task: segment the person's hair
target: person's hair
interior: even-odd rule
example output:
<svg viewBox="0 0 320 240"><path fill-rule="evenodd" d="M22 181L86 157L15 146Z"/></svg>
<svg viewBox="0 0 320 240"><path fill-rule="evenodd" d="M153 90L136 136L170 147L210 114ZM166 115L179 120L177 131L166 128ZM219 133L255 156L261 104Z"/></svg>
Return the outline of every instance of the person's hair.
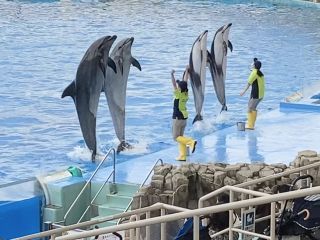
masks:
<svg viewBox="0 0 320 240"><path fill-rule="evenodd" d="M182 93L183 92L188 92L187 82L185 81L183 81L177 80L178 85Z"/></svg>
<svg viewBox="0 0 320 240"><path fill-rule="evenodd" d="M254 62L254 66L257 70L258 77L259 75L261 77L265 75L260 71L261 66L262 66L261 62L256 59Z"/></svg>

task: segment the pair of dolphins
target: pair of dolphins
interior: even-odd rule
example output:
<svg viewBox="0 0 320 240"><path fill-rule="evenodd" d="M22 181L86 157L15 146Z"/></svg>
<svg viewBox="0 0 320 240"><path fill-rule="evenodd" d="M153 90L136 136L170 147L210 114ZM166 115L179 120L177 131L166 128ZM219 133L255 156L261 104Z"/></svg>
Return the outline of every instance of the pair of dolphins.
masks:
<svg viewBox="0 0 320 240"><path fill-rule="evenodd" d="M120 143L117 149L118 153L126 148L132 147L125 141L125 109L127 82L131 64L141 71L140 63L131 55L131 49L134 39L133 37L124 39L116 44L109 56L110 49L118 36L114 35L112 36L105 36L93 42L84 55L78 67L75 80L63 91L62 98L69 96L73 98L75 105L82 133L86 144L92 153L91 160L95 161L97 151L96 128L96 122L99 100L101 92L105 93L107 100L115 131Z"/></svg>
<svg viewBox="0 0 320 240"><path fill-rule="evenodd" d="M207 49L207 36L208 32L207 30L200 34L194 43L190 54L189 63L189 68L190 80L194 98L196 114L193 123L203 120L201 113L203 105L205 92L206 70L206 66L209 67L216 95L222 106L221 112L227 110L225 92L225 84L227 60L227 54L228 46L232 52L233 47L230 41L228 40L230 28L233 23L229 23L219 28L216 32L212 43L210 53Z"/></svg>

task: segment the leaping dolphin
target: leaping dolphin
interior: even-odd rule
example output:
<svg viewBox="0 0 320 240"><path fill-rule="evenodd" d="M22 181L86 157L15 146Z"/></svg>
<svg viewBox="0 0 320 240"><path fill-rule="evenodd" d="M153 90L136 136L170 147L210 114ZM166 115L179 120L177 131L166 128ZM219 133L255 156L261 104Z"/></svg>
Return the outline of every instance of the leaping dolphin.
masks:
<svg viewBox="0 0 320 240"><path fill-rule="evenodd" d="M113 35L114 36L105 36L95 41L88 49L82 59L78 67L75 80L63 91L62 98L66 96L70 96L73 98L76 108L80 125L85 142L87 146L92 152L92 161L95 161L95 157L97 153L96 130L96 118L99 99L107 73L108 65L116 72L116 67L114 62L109 56L110 49L117 36Z"/></svg>
<svg viewBox="0 0 320 240"><path fill-rule="evenodd" d="M104 90L107 100L115 131L118 138L120 142L117 149L117 153L131 147L131 145L125 142L125 111L126 95L127 83L131 64L137 68L141 71L141 67L139 62L131 55L131 49L134 39L133 37L121 40L113 49L110 56L115 63L117 71L116 73L108 68L107 71L107 77L104 83Z"/></svg>
<svg viewBox="0 0 320 240"><path fill-rule="evenodd" d="M189 63L189 72L191 85L193 92L194 99L196 112L196 116L193 121L194 123L203 119L201 113L203 105L204 100L205 88L206 75L207 53L207 37L208 31L206 30L200 34L194 43L190 54Z"/></svg>
<svg viewBox="0 0 320 240"><path fill-rule="evenodd" d="M216 94L217 97L222 106L221 112L227 110L225 92L225 80L226 76L227 58L227 48L229 47L232 52L233 48L232 43L228 40L230 28L233 23L228 24L223 26L218 29L215 34L211 47L211 52L208 56L209 67L211 74Z"/></svg>

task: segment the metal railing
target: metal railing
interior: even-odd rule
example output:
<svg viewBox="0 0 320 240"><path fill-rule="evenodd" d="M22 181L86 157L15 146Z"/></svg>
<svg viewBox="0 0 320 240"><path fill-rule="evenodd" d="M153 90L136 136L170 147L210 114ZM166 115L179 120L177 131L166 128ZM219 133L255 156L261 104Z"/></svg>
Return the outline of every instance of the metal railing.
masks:
<svg viewBox="0 0 320 240"><path fill-rule="evenodd" d="M319 187L315 187L271 195L268 195L241 201L228 203L209 207L192 210L188 210L174 206L158 203L155 204L149 207L133 210L132 211L105 217L102 218L68 226L64 226L58 229L55 229L40 233L30 235L16 239L22 240L39 238L51 236L51 239L76 239L95 236L125 230L144 227L160 223L162 227L166 227L162 223L193 217L195 224L199 217L215 213L222 212L253 206L272 203L285 200L308 196L309 195L320 194L320 185ZM84 227L109 221L116 219L128 217L135 215L140 215L152 211L161 209L162 208L170 210L181 211L176 213L165 216L150 218L150 214L146 214L147 219L113 226L88 231L81 233L75 233L71 235L67 235L56 238L56 235L66 232L73 229ZM243 233L254 236L258 236L266 239L275 240L274 233L271 233L271 237L266 236L231 227L224 232L236 231L235 232ZM197 231L197 224L194 225L193 234L194 240L199 240L199 231ZM161 240L165 240L165 236L161 235ZM251 190L246 190L247 193L251 193Z"/></svg>
<svg viewBox="0 0 320 240"><path fill-rule="evenodd" d="M204 202L204 201L209 200L209 199L227 191L229 191L230 199L230 203L235 201L234 200L234 193L237 192L243 194L245 194L258 197L269 196L270 194L260 192L246 189L234 186L229 186L227 185L212 192L200 198L198 202L198 209L203 208ZM258 236L261 238L268 239L272 239L276 236L274 235L275 231L275 203L273 202L270 209L271 214L270 227L270 238L268 238L264 236ZM232 210L229 210L229 229L233 227L234 223L233 218L234 213L234 209L230 209ZM215 237L223 234L227 232L228 228L220 231L214 234L212 237ZM197 227L196 231L199 231L199 222L199 218L195 218L196 222L194 223ZM229 231L229 239L233 239L233 231ZM243 209L241 209L241 214L243 211ZM257 236L259 235L255 235L253 236Z"/></svg>
<svg viewBox="0 0 320 240"><path fill-rule="evenodd" d="M133 210L129 212L126 212L112 215L93 220L83 222L71 225L65 226L60 226L60 228L52 229L44 232L38 233L33 234L17 238L15 239L19 240L36 239L47 237L51 237L51 239L55 239L55 237L71 230L83 228L94 225L117 219L124 218L132 216L145 214L148 215L148 213L159 210L164 209L171 211L181 212L182 211L188 211L188 209L183 208L166 204L162 203L156 203L154 205L139 209Z"/></svg>
<svg viewBox="0 0 320 240"><path fill-rule="evenodd" d="M133 223L123 223L123 224L105 228L101 228L97 230L90 230L82 235L76 234L68 236L64 236L56 239L75 239L85 237L89 237L112 232L148 226L158 223L162 223L182 219L189 217L194 217L194 221L197 222L197 218L202 215L206 215L219 212L228 211L235 209L242 208L281 201L320 193L320 187L314 187L312 188L302 189L295 191L254 198L241 201L218 205L210 207L195 209L197 210L186 210L187 215L182 215L170 214L170 216L165 216L149 219L150 215L149 211L156 209L161 205L165 208L166 204L155 204L149 207L134 210L101 218L68 226L64 226L59 229L55 229L45 232L31 235L20 238L18 238L19 240L39 238L41 237L50 236L54 239L56 234L60 234L65 231L97 224L112 220L126 218L135 215L140 215L146 212L146 219L137 221ZM270 180L291 174L303 171L320 166L320 162L311 164L295 169L289 170L284 172L243 183L233 186L237 188L242 187L247 187L265 181ZM228 232L233 231L241 233L245 233L243 230L235 228L230 227L223 232ZM267 239L276 240L272 236L268 237L260 234L250 233L247 234L254 236L258 236ZM194 229L194 239L199 240L197 229ZM141 186L143 186L151 174L152 170L151 170L146 179ZM155 164L152 169L154 169L155 166L160 160L163 165L161 158ZM169 205L171 210L177 208ZM193 226L197 228L198 223ZM166 238L161 236L161 240Z"/></svg>
<svg viewBox="0 0 320 240"><path fill-rule="evenodd" d="M153 166L147 175L144 181L140 184L139 189L141 189L145 184L149 178L151 174L154 170L154 169L159 162L161 162L161 166L163 166L163 160L159 158L154 164ZM133 200L132 198L128 205L125 209L124 212L127 212L131 206L133 201ZM120 224L123 219L121 218L120 218L117 223L118 224Z"/></svg>
<svg viewBox="0 0 320 240"><path fill-rule="evenodd" d="M64 216L63 220L56 223L61 223L65 224L67 216L69 215L72 209L83 193L89 184L91 184L91 182L93 178L96 174L102 165L108 157L112 151L113 153L113 170L110 175L99 190L95 197L96 198L101 191L102 189L109 179L112 173L113 177L113 184L115 184L115 149L113 148L111 148L107 153L104 158L99 164L95 170L82 189L69 208ZM82 216L78 222L79 223L82 219L90 207L93 201L92 200L90 204L87 208Z"/></svg>
<svg viewBox="0 0 320 240"><path fill-rule="evenodd" d="M187 218L193 217L194 222L193 227L193 240L199 240L199 231L197 231L198 224L196 224L198 217L214 213L223 212L235 209L245 208L246 207L272 203L289 199L293 199L310 195L320 194L320 186L316 187L309 188L288 192L254 198L236 202L229 203L213 206L197 209L180 212L164 216L161 216L122 224L88 231L81 233L77 233L70 235L66 235L51 239L64 240L70 240L77 239L115 232L148 226L155 224L164 223ZM270 237L264 235L251 232L235 228L229 227L229 235L231 231L247 234L248 235L262 237L266 239L275 240L275 233L272 233ZM165 240L165 236L161 236L161 240ZM139 210L145 211L145 208Z"/></svg>
<svg viewBox="0 0 320 240"><path fill-rule="evenodd" d="M86 210L85 210L80 218L77 223L80 223L83 218L90 208L95 200L98 196L102 190L103 188L107 183L112 175L116 175L115 174L114 170L113 170L108 177L101 186L95 195L92 199L90 203L87 207Z"/></svg>

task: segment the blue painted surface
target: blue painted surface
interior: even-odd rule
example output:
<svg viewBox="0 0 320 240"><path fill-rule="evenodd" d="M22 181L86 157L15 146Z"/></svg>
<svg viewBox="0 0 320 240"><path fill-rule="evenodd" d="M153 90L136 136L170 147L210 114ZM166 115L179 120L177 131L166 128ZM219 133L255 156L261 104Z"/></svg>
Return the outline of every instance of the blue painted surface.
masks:
<svg viewBox="0 0 320 240"><path fill-rule="evenodd" d="M0 239L10 239L30 234L40 232L41 230L41 213L40 215L41 207L41 197L35 197L31 198L18 201L9 201L5 203L0 204Z"/></svg>
<svg viewBox="0 0 320 240"><path fill-rule="evenodd" d="M297 111L307 111L320 112L320 104L318 103L295 103L281 102L280 105L280 109L285 111L285 110L289 109L287 108L293 109ZM316 101L315 99L314 101Z"/></svg>
<svg viewBox="0 0 320 240"><path fill-rule="evenodd" d="M262 115L258 116L255 130L238 131L237 126L235 125L215 132L198 139L198 143L195 153L190 155L186 162L180 161L176 161L175 158L178 154L178 146L176 146L125 162L120 163L116 165L116 181L121 182L138 183L142 183L158 158L167 163L175 165L180 165L186 163L212 163L223 162L228 164L243 163L268 163L266 164L281 163L288 164L294 160L299 151L308 150L312 150L320 152L320 147L317 140L320 135L320 113L313 111L299 111L289 108L284 112L279 108ZM98 173L97 177L102 179L113 170L110 165L103 173Z"/></svg>

